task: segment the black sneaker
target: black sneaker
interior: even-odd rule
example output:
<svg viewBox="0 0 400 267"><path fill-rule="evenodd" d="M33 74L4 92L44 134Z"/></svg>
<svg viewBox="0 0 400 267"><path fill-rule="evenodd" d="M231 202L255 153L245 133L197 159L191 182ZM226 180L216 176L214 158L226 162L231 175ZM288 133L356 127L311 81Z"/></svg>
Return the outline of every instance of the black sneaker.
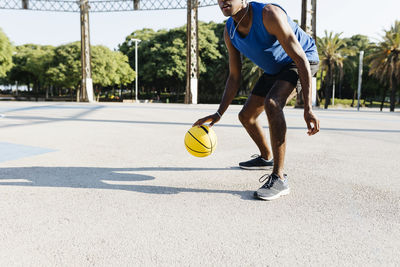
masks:
<svg viewBox="0 0 400 267"><path fill-rule="evenodd" d="M267 160L263 159L260 155L253 155L251 160L239 163L239 167L244 169L255 170L269 169L270 168L273 166L273 159L269 160Z"/></svg>

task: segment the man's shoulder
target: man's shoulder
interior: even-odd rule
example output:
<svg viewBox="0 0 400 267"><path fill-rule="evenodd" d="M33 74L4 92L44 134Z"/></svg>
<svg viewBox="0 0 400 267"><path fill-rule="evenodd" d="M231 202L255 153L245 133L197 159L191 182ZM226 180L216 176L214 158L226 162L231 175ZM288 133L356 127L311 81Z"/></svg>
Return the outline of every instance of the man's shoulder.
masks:
<svg viewBox="0 0 400 267"><path fill-rule="evenodd" d="M279 19L282 15L286 15L285 11L279 6L272 4L266 4L263 8L262 12L263 16L263 20L267 22L270 21L275 21Z"/></svg>
<svg viewBox="0 0 400 267"><path fill-rule="evenodd" d="M263 14L265 15L274 16L278 15L282 13L285 13L281 7L277 5L273 4L266 4L263 8Z"/></svg>

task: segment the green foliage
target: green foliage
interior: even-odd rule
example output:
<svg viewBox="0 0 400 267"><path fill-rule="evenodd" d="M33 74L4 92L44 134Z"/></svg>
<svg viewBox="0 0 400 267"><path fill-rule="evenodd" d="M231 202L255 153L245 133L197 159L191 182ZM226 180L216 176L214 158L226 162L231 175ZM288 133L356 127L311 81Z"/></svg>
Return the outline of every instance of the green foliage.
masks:
<svg viewBox="0 0 400 267"><path fill-rule="evenodd" d="M151 39L143 41L140 45L139 52L140 78L141 84L147 88L153 88L159 91L166 89L170 91L179 90L179 89L183 90L185 86L186 68L185 59L186 61L186 35L184 26L167 32L163 30L158 32ZM135 62L131 62L131 66L133 66ZM129 57L134 59L134 55Z"/></svg>
<svg viewBox="0 0 400 267"><path fill-rule="evenodd" d="M120 45L119 46L119 51L120 51L124 54L129 56L133 56L134 57L129 57L129 62L134 62L135 46L135 42L131 39L138 39L142 41L148 41L156 35L156 33L153 29L145 28L144 29L135 31L126 37L124 42Z"/></svg>
<svg viewBox="0 0 400 267"><path fill-rule="evenodd" d="M244 58L242 67L243 79L244 87L250 89L254 87L257 82L264 72L262 72L264 71L247 58Z"/></svg>
<svg viewBox="0 0 400 267"><path fill-rule="evenodd" d="M353 99L343 99L335 98L334 103L336 104L334 105L335 106L329 105L329 107L342 108L348 108L357 106L357 100L354 102L356 102L354 105L353 103ZM370 99L369 100L363 99L365 100L360 101L360 106L365 108L366 107L371 108L375 108L380 107L381 103L377 101L374 101ZM385 101L384 106L385 107L389 107L390 105L390 103L386 103ZM322 100L321 102L322 106L325 102L325 100ZM398 107L399 107L399 105L395 105Z"/></svg>
<svg viewBox="0 0 400 267"><path fill-rule="evenodd" d="M80 54L81 48L79 42L75 42L68 44L59 46L55 49L54 58L52 62L52 66L48 69L47 74L51 83L58 87L65 88L75 88L75 89L79 86L81 78L81 67Z"/></svg>
<svg viewBox="0 0 400 267"><path fill-rule="evenodd" d="M135 72L131 69L128 63L128 58L120 52L116 51L112 51L104 46L93 46L91 51L92 57L92 77L94 85L98 85L102 87L117 85L126 85L134 80L135 76Z"/></svg>
<svg viewBox="0 0 400 267"><path fill-rule="evenodd" d="M10 72L8 76L8 80L13 83L17 81L21 84L27 84L28 86L32 83L37 92L39 91L40 87L44 86L48 86L50 82L48 78L47 71L50 66L54 56L54 47L50 46L44 46L32 44L25 44L27 45L17 46L15 54L13 55L13 59L14 65Z"/></svg>
<svg viewBox="0 0 400 267"><path fill-rule="evenodd" d="M225 87L225 84L228 74L229 67L227 51L225 45L223 35L225 25L212 22L208 23L199 23L199 49L200 63L199 86L199 103L219 103Z"/></svg>
<svg viewBox="0 0 400 267"><path fill-rule="evenodd" d="M247 102L248 96L237 96L233 99L232 104L237 104L241 105L245 104L246 100Z"/></svg>
<svg viewBox="0 0 400 267"><path fill-rule="evenodd" d="M53 87L61 89L76 89L80 86L81 80L81 48L80 41L68 44L59 46L55 48L51 46L44 46L29 44L16 47L16 52L13 56L14 65L7 78L7 81L13 83L17 80L19 84L33 85L33 86L39 94L41 89ZM92 75L93 83L96 88L115 86L123 86L132 82L135 78L135 74L128 64L128 58L120 52L111 50L103 46L92 46Z"/></svg>
<svg viewBox="0 0 400 267"><path fill-rule="evenodd" d="M370 57L371 61L370 66L371 68L369 73L374 76L378 79L385 85L391 87L391 105L390 110L394 112L396 99L395 98L398 87L400 83L400 21L395 21L395 22L391 29L386 31L382 41L375 47L374 52ZM385 89L383 96L384 98L386 90Z"/></svg>
<svg viewBox="0 0 400 267"><path fill-rule="evenodd" d="M343 64L344 60L347 55L352 54L352 50L347 48L345 40L340 38L341 33L335 34L332 32L329 33L325 30L325 36L321 38L318 38L318 47L320 62L320 68L323 73L326 73L325 78L323 83L325 99L325 108L328 108L329 101L331 94L331 89L334 82L335 72L339 71L339 76L342 76L343 70Z"/></svg>
<svg viewBox="0 0 400 267"><path fill-rule="evenodd" d="M344 41L346 42L348 49L352 50L352 53L346 57L344 61L343 74L341 88L338 95L339 97L348 98L353 98L357 90L358 82L358 77L359 59L360 51L364 51L365 55L364 59L368 59L368 58L373 52L373 48L374 44L370 41L368 37L363 35L355 35L350 38L345 38ZM376 89L381 87L380 86L379 82L373 77L369 75L369 67L368 60L364 60L363 68L362 85L362 95L366 98L376 98L380 91Z"/></svg>
<svg viewBox="0 0 400 267"><path fill-rule="evenodd" d="M119 47L119 51L113 51L103 46L92 46L92 78L96 90L111 90L108 95L124 97L130 93L130 88L135 78L135 45L134 38L142 40L139 44L139 75L140 97L171 102L183 102L186 85L186 26L168 30L142 29L131 33ZM336 84L336 97L352 99L357 88L359 51L365 51L365 59L362 89L362 98L372 102L381 96L386 97L386 87L392 87L391 98L393 102L400 82L400 22L396 21L393 27L386 32L379 44L371 43L367 36L355 35L349 38L341 38L339 34L325 32L325 36L317 40L321 63L318 84L323 88L326 106L327 108L331 99L332 85ZM2 82L32 85L39 94L44 89L54 88L71 90L79 88L81 81L81 54L80 43L76 42L56 47L29 44L16 47L14 54L10 43L0 29L0 78L8 72ZM222 95L229 72L228 55L223 36L225 23L207 23L199 22L199 57L199 103L219 103ZM243 58L242 72L243 78L241 89L233 103L242 104L246 101L249 89L253 87L263 72L247 58ZM123 89L117 92L113 89ZM335 103L341 102L335 99Z"/></svg>
<svg viewBox="0 0 400 267"><path fill-rule="evenodd" d="M371 68L370 73L378 78L383 84L393 86L394 78L400 82L400 21L396 21L394 25L390 30L386 31L382 41L375 47L373 55L371 57Z"/></svg>
<svg viewBox="0 0 400 267"><path fill-rule="evenodd" d="M343 49L347 46L344 40L340 38L341 33L335 34L332 32L329 33L325 30L325 36L321 38L318 38L318 48L320 60L321 70L328 70L329 68L340 67L344 66L343 65L344 56Z"/></svg>
<svg viewBox="0 0 400 267"><path fill-rule="evenodd" d="M8 38L3 32L1 28L0 29L0 78L5 77L7 72L11 69L12 65L12 59L13 47Z"/></svg>
<svg viewBox="0 0 400 267"><path fill-rule="evenodd" d="M186 85L186 26L173 29L169 31L161 30L156 32L146 29L140 31L136 31L127 37L124 43L120 45L120 51L127 55L131 66L135 68L135 43L131 38L136 38L142 40L138 49L139 59L139 78L140 86L148 91L154 90L160 92L172 92L178 97L185 91ZM210 22L212 23L199 23L199 79L199 99L206 102L219 101L223 91L227 70L227 59L223 57L225 46L223 42L223 25ZM218 72L224 75L220 78L215 78Z"/></svg>

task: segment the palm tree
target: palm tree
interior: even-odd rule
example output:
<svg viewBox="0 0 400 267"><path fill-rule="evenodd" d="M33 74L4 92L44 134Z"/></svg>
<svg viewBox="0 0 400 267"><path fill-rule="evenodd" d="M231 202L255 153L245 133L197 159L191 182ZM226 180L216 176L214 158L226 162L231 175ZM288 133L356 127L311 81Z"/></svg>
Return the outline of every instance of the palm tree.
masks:
<svg viewBox="0 0 400 267"><path fill-rule="evenodd" d="M371 57L372 60L370 64L371 68L369 73L379 79L385 86L389 86L391 88L390 107L390 111L394 113L396 100L395 98L397 89L400 82L400 21L395 21L394 25L393 25L389 31L385 31L385 36L383 37L383 41L379 43L374 54ZM386 95L386 89L384 90L383 101ZM383 107L383 102L382 100L381 111Z"/></svg>
<svg viewBox="0 0 400 267"><path fill-rule="evenodd" d="M340 73L343 66L343 62L346 56L350 51L346 48L346 44L345 40L340 38L341 33L334 34L333 32L327 33L329 32L325 31L325 36L321 38L318 37L318 49L319 53L321 70L326 73L325 78L325 104L324 108L327 109L329 104L331 93L330 87L332 88L334 80L334 74L337 69Z"/></svg>
<svg viewBox="0 0 400 267"><path fill-rule="evenodd" d="M346 78L343 76L341 82L344 82L344 79L346 79L352 89L353 93L353 97L351 105L353 108L357 92L358 65L359 63L359 52L364 50L366 57L372 53L372 45L368 37L364 35L357 34L349 38L345 38L346 43L347 45L347 49L352 50L352 54L348 56L344 62L344 74L346 74ZM364 81L369 69L368 65L364 63L363 68L363 74L364 72L363 81ZM340 89L342 85L339 85Z"/></svg>

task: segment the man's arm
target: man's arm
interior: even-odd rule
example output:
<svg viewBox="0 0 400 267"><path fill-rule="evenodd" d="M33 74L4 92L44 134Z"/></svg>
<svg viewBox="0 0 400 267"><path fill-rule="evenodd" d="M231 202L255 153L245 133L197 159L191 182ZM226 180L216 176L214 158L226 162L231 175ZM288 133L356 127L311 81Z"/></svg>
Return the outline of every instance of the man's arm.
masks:
<svg viewBox="0 0 400 267"><path fill-rule="evenodd" d="M219 121L220 117L227 109L236 95L238 90L240 86L241 76L241 71L242 65L240 56L240 52L233 46L229 37L226 27L225 26L224 34L224 38L226 46L228 51L229 59L229 74L228 78L226 82L225 89L217 113L208 116L198 120L192 126L201 125L205 123L210 122L210 126Z"/></svg>
<svg viewBox="0 0 400 267"><path fill-rule="evenodd" d="M228 51L229 59L229 74L228 78L226 82L225 88L218 112L222 115L226 110L236 95L238 90L240 86L241 78L241 74L242 64L241 60L240 53L232 44L228 33L225 26L224 34L224 38L226 46Z"/></svg>
<svg viewBox="0 0 400 267"><path fill-rule="evenodd" d="M279 7L272 5L266 5L263 11L263 22L265 27L269 33L275 36L287 54L292 58L298 69L300 82L302 86L303 97L304 101L304 117L307 124L309 136L319 132L319 121L312 111L312 104L311 100L312 90L311 79L312 77L309 63L305 53L301 46L288 22L286 13ZM311 122L315 126L311 128Z"/></svg>

